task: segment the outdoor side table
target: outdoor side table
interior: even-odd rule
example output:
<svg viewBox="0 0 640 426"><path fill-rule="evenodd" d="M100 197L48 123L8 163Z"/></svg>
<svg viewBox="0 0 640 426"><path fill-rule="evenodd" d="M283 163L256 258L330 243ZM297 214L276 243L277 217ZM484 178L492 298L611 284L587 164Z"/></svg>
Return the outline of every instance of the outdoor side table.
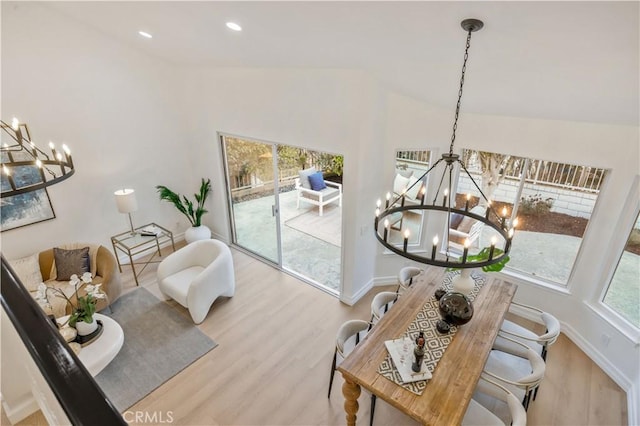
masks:
<svg viewBox="0 0 640 426"><path fill-rule="evenodd" d="M129 231L121 233L111 237L114 252L120 273L122 270L122 266L131 266L136 284L138 286L138 275L142 273L149 264L154 263L159 263L161 260L154 260L155 256L161 257L161 245L170 241L173 251L175 251L175 245L172 232L154 223L151 223L135 228L133 234ZM148 252L153 251L152 255L146 261L134 262L134 257ZM118 254L119 251L127 255L129 259L129 264L121 264ZM143 235L144 231L148 231L150 229L154 229L153 235ZM142 267L138 272L135 265L142 265Z"/></svg>

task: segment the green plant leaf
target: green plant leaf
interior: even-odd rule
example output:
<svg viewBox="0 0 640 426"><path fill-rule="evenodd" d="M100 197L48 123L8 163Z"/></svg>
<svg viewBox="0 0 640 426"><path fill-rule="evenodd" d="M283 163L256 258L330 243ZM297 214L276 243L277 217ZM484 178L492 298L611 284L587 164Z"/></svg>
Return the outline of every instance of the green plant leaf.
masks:
<svg viewBox="0 0 640 426"><path fill-rule="evenodd" d="M467 263L479 262L483 262L489 259L490 247L484 247L481 251L474 255L467 256ZM510 256L506 256L498 262L491 265L482 266L482 270L485 272L497 272L501 271L510 260ZM493 258L503 255L504 251L498 248L494 248ZM447 268L447 271L453 271L461 268Z"/></svg>
<svg viewBox="0 0 640 426"><path fill-rule="evenodd" d="M165 186L161 185L156 186L160 199L171 203L176 207L178 211L186 216L192 226L200 226L202 215L208 211L204 208L204 204L208 195L211 190L211 180L202 178L199 193L195 194L194 195L197 204L194 209L194 203L185 196L181 196Z"/></svg>

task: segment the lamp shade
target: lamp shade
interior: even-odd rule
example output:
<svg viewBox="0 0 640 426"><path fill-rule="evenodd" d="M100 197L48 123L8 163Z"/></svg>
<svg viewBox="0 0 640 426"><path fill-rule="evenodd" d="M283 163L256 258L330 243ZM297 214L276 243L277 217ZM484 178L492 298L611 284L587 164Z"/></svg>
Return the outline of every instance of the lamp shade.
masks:
<svg viewBox="0 0 640 426"><path fill-rule="evenodd" d="M123 190L118 190L114 193L118 210L121 213L130 213L136 211L138 207L137 202L135 195L135 191L132 189L121 189Z"/></svg>

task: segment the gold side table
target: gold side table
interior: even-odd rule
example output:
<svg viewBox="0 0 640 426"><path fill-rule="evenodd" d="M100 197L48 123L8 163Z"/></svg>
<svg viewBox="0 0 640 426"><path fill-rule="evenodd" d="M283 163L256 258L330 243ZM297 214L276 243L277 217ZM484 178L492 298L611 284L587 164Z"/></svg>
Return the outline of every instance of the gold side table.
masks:
<svg viewBox="0 0 640 426"><path fill-rule="evenodd" d="M131 266L136 284L138 286L138 275L142 273L149 264L154 263L159 263L161 260L154 260L155 256L162 257L160 245L170 241L173 250L175 253L175 245L172 232L161 226L154 223L150 223L134 229L134 234L130 231L124 232L111 237L114 252L120 273L122 270L122 266ZM140 262L134 262L134 256L148 252L153 249L153 253L148 260ZM129 264L121 264L118 254L119 251L127 255L129 259ZM136 271L136 265L143 265L139 271ZM154 230L148 235L143 235L150 230Z"/></svg>

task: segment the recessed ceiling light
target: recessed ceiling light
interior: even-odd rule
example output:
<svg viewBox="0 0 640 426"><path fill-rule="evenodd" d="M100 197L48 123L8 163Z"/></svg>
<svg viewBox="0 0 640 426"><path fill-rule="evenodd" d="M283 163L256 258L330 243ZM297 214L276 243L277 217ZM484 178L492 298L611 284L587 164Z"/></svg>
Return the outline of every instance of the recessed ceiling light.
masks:
<svg viewBox="0 0 640 426"><path fill-rule="evenodd" d="M226 25L229 29L236 31L242 31L242 27L236 23L232 22L227 22Z"/></svg>
<svg viewBox="0 0 640 426"><path fill-rule="evenodd" d="M139 35L143 36L143 37L151 39L153 36L150 34L144 31L138 31Z"/></svg>

